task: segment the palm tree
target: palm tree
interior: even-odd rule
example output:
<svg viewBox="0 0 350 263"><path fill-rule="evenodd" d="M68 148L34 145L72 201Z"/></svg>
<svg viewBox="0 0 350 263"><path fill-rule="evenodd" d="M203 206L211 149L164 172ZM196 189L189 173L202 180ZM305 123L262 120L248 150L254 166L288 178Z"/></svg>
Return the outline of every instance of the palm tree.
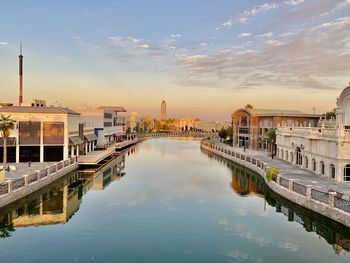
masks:
<svg viewBox="0 0 350 263"><path fill-rule="evenodd" d="M0 122L0 133L3 139L3 167L4 171L6 169L7 161L7 139L10 135L12 129L13 130L15 126L15 121L11 119L10 120L10 115L6 117L3 115L1 115Z"/></svg>
<svg viewBox="0 0 350 263"><path fill-rule="evenodd" d="M254 107L254 106L250 104L246 104L245 107L247 109L253 109Z"/></svg>
<svg viewBox="0 0 350 263"><path fill-rule="evenodd" d="M269 143L271 146L271 156L273 160L274 152L275 145L276 139L276 128L270 128L265 134L265 136L264 136L268 144Z"/></svg>

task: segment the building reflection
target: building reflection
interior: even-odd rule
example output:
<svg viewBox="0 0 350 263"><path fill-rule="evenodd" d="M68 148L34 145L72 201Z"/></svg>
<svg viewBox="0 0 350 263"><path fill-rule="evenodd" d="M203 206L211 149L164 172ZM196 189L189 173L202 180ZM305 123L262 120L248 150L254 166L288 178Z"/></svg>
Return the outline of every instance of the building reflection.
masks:
<svg viewBox="0 0 350 263"><path fill-rule="evenodd" d="M101 167L95 170L83 171L75 171L37 192L29 196L1 209L0 214L0 238L4 238L9 237L14 230L19 227L36 226L55 224L67 223L72 216L79 210L84 194L91 190L103 190L115 180L118 180L125 175L124 169L125 167L125 155L123 154L116 157Z"/></svg>
<svg viewBox="0 0 350 263"><path fill-rule="evenodd" d="M248 169L230 161L228 161L203 149L201 150L211 158L216 160L222 163L232 170L232 177L231 186L234 192L242 196L256 195L262 197L271 207L275 207L277 213L282 213L291 222L295 222L303 226L306 232L314 232L327 241L332 247L335 253L339 255L347 255L350 250L350 229L345 226L319 214L296 204L278 195L269 189L260 175L253 172Z"/></svg>

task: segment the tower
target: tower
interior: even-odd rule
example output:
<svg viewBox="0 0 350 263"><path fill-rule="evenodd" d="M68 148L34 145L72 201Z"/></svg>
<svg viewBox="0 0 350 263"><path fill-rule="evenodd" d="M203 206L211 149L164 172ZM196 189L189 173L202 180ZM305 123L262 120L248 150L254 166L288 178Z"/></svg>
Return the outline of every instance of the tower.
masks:
<svg viewBox="0 0 350 263"><path fill-rule="evenodd" d="M161 104L161 108L160 119L162 120L166 120L166 102L163 100Z"/></svg>
<svg viewBox="0 0 350 263"><path fill-rule="evenodd" d="M20 107L23 102L23 63L22 46L22 42L20 42L20 47L19 64L19 105Z"/></svg>

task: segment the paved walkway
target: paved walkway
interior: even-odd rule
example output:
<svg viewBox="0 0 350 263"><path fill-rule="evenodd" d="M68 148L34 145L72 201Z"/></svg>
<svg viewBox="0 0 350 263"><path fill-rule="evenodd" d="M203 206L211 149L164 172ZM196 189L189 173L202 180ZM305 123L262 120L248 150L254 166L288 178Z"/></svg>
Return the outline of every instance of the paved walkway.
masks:
<svg viewBox="0 0 350 263"><path fill-rule="evenodd" d="M47 162L43 163L37 162L35 162L30 164L32 165L29 168L28 163L10 163L9 165L17 168L15 169L17 170L11 170L8 172L6 172L6 178L9 179L14 179L21 178L23 175L28 174L28 175L36 171L37 170L41 170L54 164L58 162Z"/></svg>
<svg viewBox="0 0 350 263"><path fill-rule="evenodd" d="M314 189L318 189L324 192L331 190L344 194L343 199L350 199L350 183L346 182L337 182L329 178L324 177L316 174L310 171L303 169L299 166L280 159L271 159L267 152L251 150L246 149L246 152L242 148L234 147L233 148L225 144L221 143L216 143L217 145L240 153L245 154L260 160L266 163L270 167L276 167L280 170L280 174L284 177L288 179L294 179L295 182L305 185L312 185Z"/></svg>

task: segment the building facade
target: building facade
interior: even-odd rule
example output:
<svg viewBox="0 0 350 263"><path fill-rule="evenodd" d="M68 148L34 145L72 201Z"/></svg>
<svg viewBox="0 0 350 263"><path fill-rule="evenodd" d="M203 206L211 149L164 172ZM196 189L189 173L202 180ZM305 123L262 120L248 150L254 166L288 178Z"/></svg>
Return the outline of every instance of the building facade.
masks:
<svg viewBox="0 0 350 263"><path fill-rule="evenodd" d="M302 125L305 126L316 126L321 115L313 114L305 114L299 111L291 110L281 110L259 109L252 109L242 108L235 111L232 116L233 130L233 142L235 146L243 147L258 150L270 150L270 146L266 140L265 135L270 128L275 128L279 125L298 126Z"/></svg>
<svg viewBox="0 0 350 263"><path fill-rule="evenodd" d="M11 133L7 141L8 162L51 162L64 160L77 155L84 154L93 150L95 146L96 136L95 138L93 129L84 129L81 123L80 114L67 108L57 107L51 107L12 106L0 108L0 114L7 116L16 121L15 129ZM3 139L0 137L0 151L3 152Z"/></svg>
<svg viewBox="0 0 350 263"><path fill-rule="evenodd" d="M277 154L278 158L282 159L318 174L339 181L350 181L350 86L343 90L340 96L337 100L336 119L325 120L321 119L316 127L283 125L277 129L276 134Z"/></svg>
<svg viewBox="0 0 350 263"><path fill-rule="evenodd" d="M84 127L89 128L94 130L94 133L97 137L97 146L103 146L110 143L118 141L122 141L125 137L126 133L126 126L125 117L124 113L126 112L125 108L116 106L103 106L96 109L78 108L74 110L81 114L81 120L84 125Z"/></svg>

